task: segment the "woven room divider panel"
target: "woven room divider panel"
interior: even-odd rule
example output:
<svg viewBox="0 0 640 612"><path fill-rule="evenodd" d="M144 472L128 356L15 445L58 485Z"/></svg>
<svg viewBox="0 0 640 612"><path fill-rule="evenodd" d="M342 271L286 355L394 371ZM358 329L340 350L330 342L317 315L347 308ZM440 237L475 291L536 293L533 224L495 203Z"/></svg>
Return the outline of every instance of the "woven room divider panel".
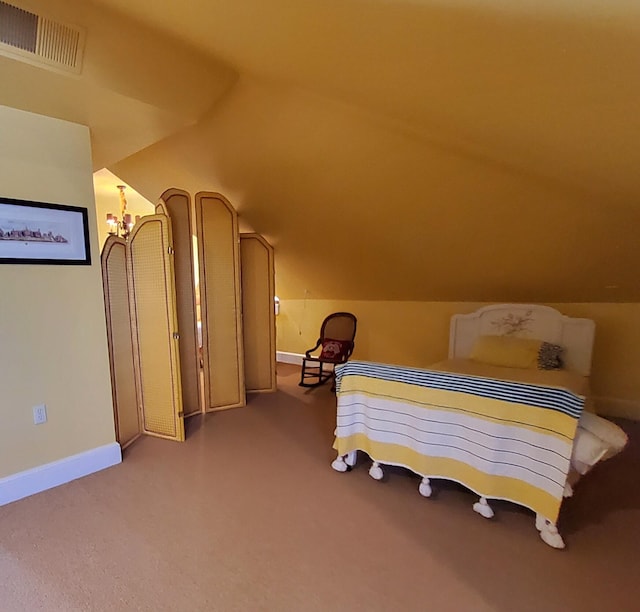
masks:
<svg viewBox="0 0 640 612"><path fill-rule="evenodd" d="M127 447L141 435L142 428L138 406L131 315L128 291L126 253L126 243L124 239L110 235L105 242L101 255L101 260L108 342L116 437L122 448Z"/></svg>
<svg viewBox="0 0 640 612"><path fill-rule="evenodd" d="M223 195L209 192L198 192L195 197L198 250L200 302L202 327L205 410L209 411L242 406L246 404L243 352L240 273L239 264L239 239L237 213Z"/></svg>
<svg viewBox="0 0 640 612"><path fill-rule="evenodd" d="M191 198L188 192L178 189L169 189L163 193L156 207L156 213L168 215L171 223L174 253L174 260L177 314L178 320L180 365L181 373L183 409L185 417L202 412L200 398L201 394L200 363L196 310L195 276Z"/></svg>
<svg viewBox="0 0 640 612"><path fill-rule="evenodd" d="M260 235L255 233L242 233L240 237L240 251L242 294L245 382L247 392L271 392L276 390L276 353L274 300L275 294L274 248Z"/></svg>
<svg viewBox="0 0 640 612"><path fill-rule="evenodd" d="M144 216L134 227L127 244L130 302L132 306L136 371L144 432L155 436L184 441L184 423L182 407L182 391L177 333L177 321L173 263L173 251L170 219L164 215Z"/></svg>

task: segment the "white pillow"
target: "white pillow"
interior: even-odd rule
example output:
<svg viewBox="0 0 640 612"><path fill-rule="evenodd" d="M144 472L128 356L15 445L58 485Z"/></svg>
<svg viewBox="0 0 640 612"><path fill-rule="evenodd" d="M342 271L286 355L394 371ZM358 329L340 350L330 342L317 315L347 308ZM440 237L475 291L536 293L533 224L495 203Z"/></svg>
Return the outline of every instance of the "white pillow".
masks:
<svg viewBox="0 0 640 612"><path fill-rule="evenodd" d="M610 446L604 441L589 431L578 426L572 450L571 463L575 470L582 475L586 474L589 470L609 452Z"/></svg>
<svg viewBox="0 0 640 612"><path fill-rule="evenodd" d="M595 414L583 411L579 421L579 427L584 429L601 439L608 447L607 453L601 458L607 459L620 452L626 445L628 441L628 435L616 424Z"/></svg>

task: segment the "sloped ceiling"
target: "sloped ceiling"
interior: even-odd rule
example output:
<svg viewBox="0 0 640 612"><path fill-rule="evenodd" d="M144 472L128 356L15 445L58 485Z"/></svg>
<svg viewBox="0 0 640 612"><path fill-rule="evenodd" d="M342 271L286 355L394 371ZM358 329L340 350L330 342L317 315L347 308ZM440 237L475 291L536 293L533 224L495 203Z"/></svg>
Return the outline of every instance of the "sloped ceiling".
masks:
<svg viewBox="0 0 640 612"><path fill-rule="evenodd" d="M184 3L171 3L159 11L155 0L98 0L182 39L235 67L236 71L302 87L394 118L426 140L468 151L501 163L558 178L581 188L587 182L589 192L597 188L622 198L640 192L640 173L631 172L639 163L640 114L636 113L640 84L635 74L640 64L640 3L630 0L525 0L513 3L506 0L244 0L194 0Z"/></svg>
<svg viewBox="0 0 640 612"><path fill-rule="evenodd" d="M231 87L237 76L232 69L181 43L167 45L165 37L149 29L122 18L112 11L98 10L88 3L75 0L14 0L13 4L59 21L79 25L87 30L87 38L81 77L66 75L0 56L0 104L87 125L91 128L94 167L99 170L193 123Z"/></svg>
<svg viewBox="0 0 640 612"><path fill-rule="evenodd" d="M640 210L640 114L636 113L640 92L640 4L630 1L508 0L243 0L194 0L160 4L153 0L95 0L81 15L102 33L104 48L90 64L92 80L112 96L125 96L137 113L104 101L77 119L92 126L95 146L111 169L151 200L169 186L218 190L229 197L249 226L266 235L277 247L278 291L285 297L428 300L639 301L639 250L635 236ZM74 12L77 2L57 0L46 7ZM105 15L120 15L119 27L97 27ZM115 125L121 126L120 146L107 142ZM32 72L13 78L31 88L36 77ZM0 102L16 106L16 96L1 92ZM33 110L47 114L44 101Z"/></svg>

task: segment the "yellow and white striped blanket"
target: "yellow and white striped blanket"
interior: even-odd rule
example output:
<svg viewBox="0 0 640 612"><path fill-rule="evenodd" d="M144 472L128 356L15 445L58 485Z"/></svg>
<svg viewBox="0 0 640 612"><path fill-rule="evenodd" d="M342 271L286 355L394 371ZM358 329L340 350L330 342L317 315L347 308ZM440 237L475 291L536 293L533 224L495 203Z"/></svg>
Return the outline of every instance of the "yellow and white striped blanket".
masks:
<svg viewBox="0 0 640 612"><path fill-rule="evenodd" d="M405 467L422 476L457 481L483 497L510 501L526 506L555 523L561 505L578 419L584 406L584 398L568 389L438 371L357 361L351 361L335 368L338 403L335 448L341 456L355 450L362 450L379 463Z"/></svg>

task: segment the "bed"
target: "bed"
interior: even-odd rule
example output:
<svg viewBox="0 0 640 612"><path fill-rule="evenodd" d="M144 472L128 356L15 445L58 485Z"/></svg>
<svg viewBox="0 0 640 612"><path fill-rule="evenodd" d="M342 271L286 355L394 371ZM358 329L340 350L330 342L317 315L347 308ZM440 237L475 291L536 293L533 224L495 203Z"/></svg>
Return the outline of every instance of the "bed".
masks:
<svg viewBox="0 0 640 612"><path fill-rule="evenodd" d="M334 447L338 455L331 467L343 473L356 463L358 451L366 453L372 461L369 473L375 480L383 479L385 465L403 466L422 477L418 491L425 497L431 496L433 479L455 480L480 496L472 508L484 518L492 518L491 499L507 500L531 509L536 515L535 524L543 541L554 548L564 548L564 542L558 530L557 520L563 498L570 496L578 479L603 460L621 451L628 438L617 425L594 414L590 398L589 381L595 326L592 320L567 317L551 307L521 304L503 304L484 307L473 313L453 316L451 321L448 358L425 369L353 360L336 367L337 423Z"/></svg>

